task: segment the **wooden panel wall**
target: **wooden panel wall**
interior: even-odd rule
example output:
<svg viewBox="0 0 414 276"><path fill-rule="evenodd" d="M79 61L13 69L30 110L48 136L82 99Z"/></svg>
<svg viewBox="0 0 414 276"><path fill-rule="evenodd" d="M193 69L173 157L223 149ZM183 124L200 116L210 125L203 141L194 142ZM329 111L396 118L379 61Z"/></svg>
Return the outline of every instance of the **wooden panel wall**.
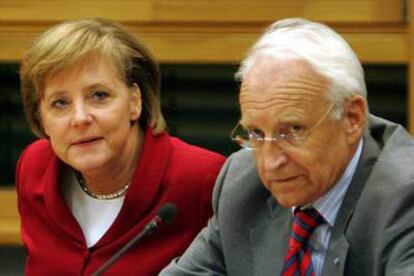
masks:
<svg viewBox="0 0 414 276"><path fill-rule="evenodd" d="M266 25L275 20L286 17L299 16L329 23L346 37L365 63L404 63L408 61L406 37L407 29L405 24L403 0L361 0L357 1L339 0L255 0L209 0L135 0L102 1L96 0L53 1L41 0L34 1L26 0L1 0L0 5L0 61L18 61L29 44L35 36L49 27L63 20L84 17L99 16L106 17L122 22L128 26L144 40L160 62L218 63L227 62L238 62Z"/></svg>
<svg viewBox="0 0 414 276"><path fill-rule="evenodd" d="M360 0L356 1L342 0L292 0L288 1L280 0L170 0L83 0L66 1L62 0L2 0L0 4L3 20L18 21L49 21L92 16L103 16L122 21L136 21L193 22L197 21L220 22L246 22L271 21L282 17L301 16L313 19L325 21L354 22L400 22L403 8L403 1L395 0Z"/></svg>
<svg viewBox="0 0 414 276"><path fill-rule="evenodd" d="M414 50L414 26L407 24L404 0L361 0L357 1L341 0L177 0L77 0L70 1L61 0L0 0L0 62L18 62L34 37L51 26L63 20L87 17L105 17L122 22L145 42L160 62L183 63L238 63L266 25L271 22L284 17L303 17L327 23L345 36L364 63L385 64L409 64L410 68L408 97L409 127L414 134L414 73L412 69L414 64ZM11 190L2 190L0 194L0 201L3 206L0 210L0 244L20 244L15 192ZM408 14L414 15L414 4Z"/></svg>
<svg viewBox="0 0 414 276"><path fill-rule="evenodd" d="M16 194L15 189L9 189L7 190L0 190L0 201L1 205L0 212L0 245L15 245L21 243L20 238L20 226L17 209Z"/></svg>

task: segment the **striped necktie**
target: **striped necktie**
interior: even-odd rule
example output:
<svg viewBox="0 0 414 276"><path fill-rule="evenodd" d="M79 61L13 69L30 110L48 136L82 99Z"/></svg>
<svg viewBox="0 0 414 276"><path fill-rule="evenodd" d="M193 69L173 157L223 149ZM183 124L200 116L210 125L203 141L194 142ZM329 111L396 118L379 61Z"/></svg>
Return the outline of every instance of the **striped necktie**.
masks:
<svg viewBox="0 0 414 276"><path fill-rule="evenodd" d="M284 266L281 275L284 276L304 276L302 275L310 276L314 276L313 267L311 257L311 248L309 247L308 240L311 235L316 228L325 221L318 211L313 208L304 209L296 208L294 214L291 236L289 242L289 248L285 257Z"/></svg>

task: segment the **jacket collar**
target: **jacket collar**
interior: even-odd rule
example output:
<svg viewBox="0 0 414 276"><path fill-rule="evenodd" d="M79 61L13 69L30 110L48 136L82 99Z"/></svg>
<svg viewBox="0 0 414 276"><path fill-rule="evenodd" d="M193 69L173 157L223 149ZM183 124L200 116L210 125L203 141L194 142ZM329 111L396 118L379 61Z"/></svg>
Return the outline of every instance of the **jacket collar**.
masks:
<svg viewBox="0 0 414 276"><path fill-rule="evenodd" d="M129 231L135 225L145 217L157 201L157 194L162 187L162 179L166 170L172 146L171 147L170 136L165 132L155 136L151 128L148 128L145 133L143 146L131 184L125 198L124 203L117 217L112 225L100 240L94 247L105 245ZM55 154L53 157L46 171L44 179L45 189L44 198L47 212L53 223L69 236L81 244L85 244L82 231L67 205L58 185L60 173L64 165Z"/></svg>
<svg viewBox="0 0 414 276"><path fill-rule="evenodd" d="M345 233L354 212L363 189L370 175L374 165L380 153L380 147L370 134L364 136L364 142L362 154L357 166L357 168L338 213L332 232L330 240L330 245L326 254L324 264L323 273L329 275L343 275L347 256L349 248L349 244L346 238Z"/></svg>

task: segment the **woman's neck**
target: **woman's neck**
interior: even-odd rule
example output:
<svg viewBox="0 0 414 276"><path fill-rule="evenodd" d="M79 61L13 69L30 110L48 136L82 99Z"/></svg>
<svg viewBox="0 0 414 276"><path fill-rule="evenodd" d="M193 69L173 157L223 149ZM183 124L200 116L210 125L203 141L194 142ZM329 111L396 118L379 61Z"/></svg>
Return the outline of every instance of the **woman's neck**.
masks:
<svg viewBox="0 0 414 276"><path fill-rule="evenodd" d="M85 184L90 193L98 195L110 194L121 190L131 182L132 180L141 151L144 140L144 134L142 130L138 129L135 133L132 134L123 151L119 153L119 159L115 160L106 166L95 171L81 172Z"/></svg>

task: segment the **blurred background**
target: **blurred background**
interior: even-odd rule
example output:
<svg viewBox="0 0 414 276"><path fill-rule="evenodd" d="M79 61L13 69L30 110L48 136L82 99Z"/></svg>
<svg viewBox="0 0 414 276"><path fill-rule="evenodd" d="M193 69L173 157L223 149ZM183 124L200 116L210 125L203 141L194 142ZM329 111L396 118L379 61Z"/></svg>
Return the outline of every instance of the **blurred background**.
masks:
<svg viewBox="0 0 414 276"><path fill-rule="evenodd" d="M239 63L249 48L267 25L276 20L287 17L303 17L328 24L345 37L361 59L365 68L369 102L372 113L400 123L414 133L414 77L411 68L414 63L413 50L414 24L409 20L414 11L410 1L396 0L361 0L357 1L341 0L172 0L75 0L71 1L31 0L0 0L0 205L0 275L23 275L25 252L21 245L14 182L14 167L21 150L29 143L35 139L24 120L19 89L19 62L33 38L51 26L64 20L87 17L104 17L120 22L137 35L150 49L160 64L162 75L162 94L163 110L167 120L169 133L191 143L217 151L227 156L238 149L229 138L231 130L238 120L239 116L237 97L238 85L233 79Z"/></svg>

